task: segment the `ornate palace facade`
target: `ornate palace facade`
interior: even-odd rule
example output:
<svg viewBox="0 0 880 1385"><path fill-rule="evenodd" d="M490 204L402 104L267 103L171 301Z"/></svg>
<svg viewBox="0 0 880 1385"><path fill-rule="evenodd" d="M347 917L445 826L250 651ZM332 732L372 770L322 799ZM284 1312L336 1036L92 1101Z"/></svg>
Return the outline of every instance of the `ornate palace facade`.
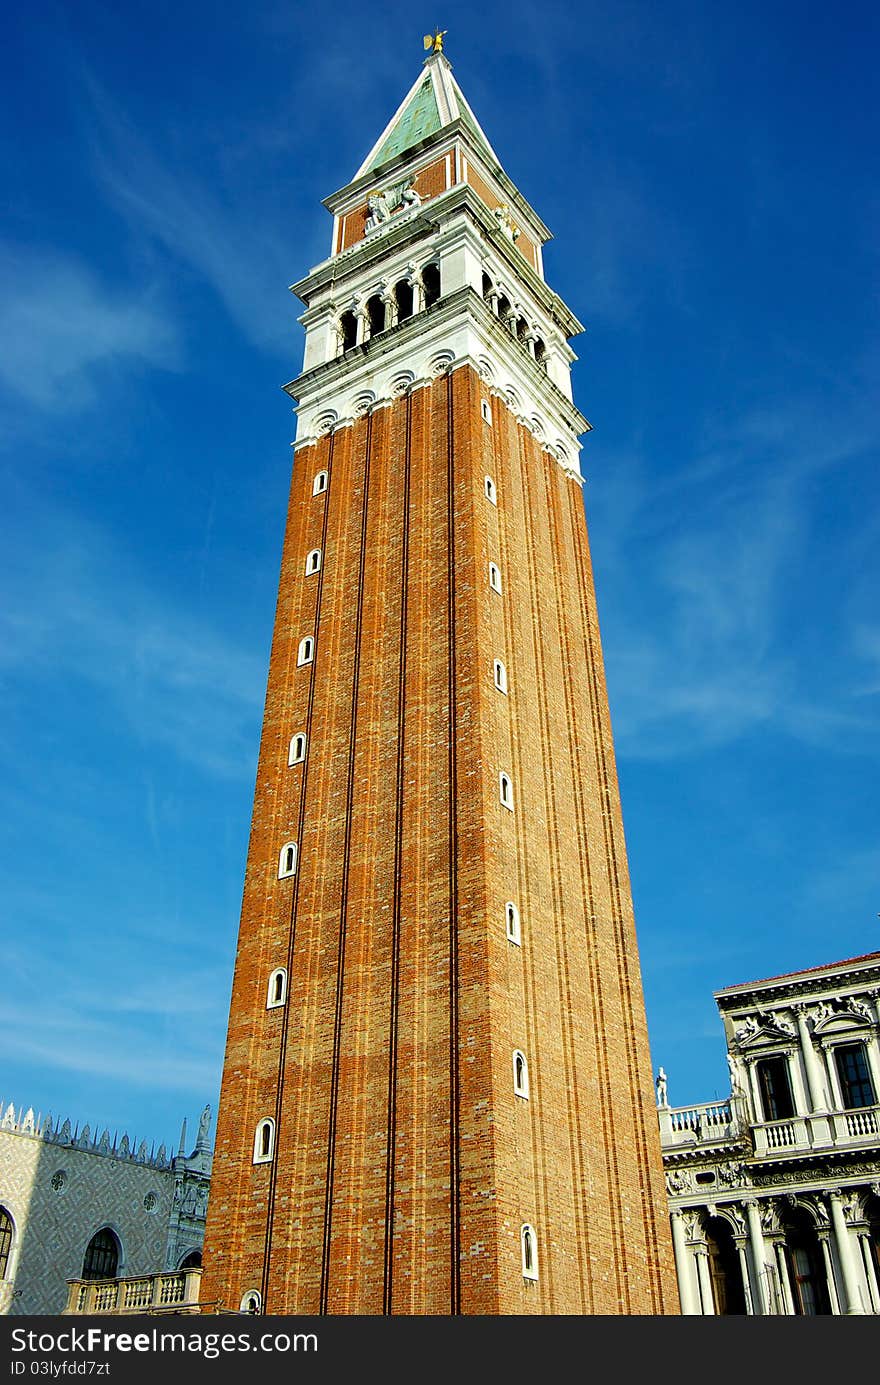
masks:
<svg viewBox="0 0 880 1385"><path fill-rule="evenodd" d="M719 991L715 996L724 1025L732 1094L726 1102L681 1108L665 1105L665 1080L658 1085L659 1116L682 1312L688 1314L880 1314L880 952Z"/></svg>

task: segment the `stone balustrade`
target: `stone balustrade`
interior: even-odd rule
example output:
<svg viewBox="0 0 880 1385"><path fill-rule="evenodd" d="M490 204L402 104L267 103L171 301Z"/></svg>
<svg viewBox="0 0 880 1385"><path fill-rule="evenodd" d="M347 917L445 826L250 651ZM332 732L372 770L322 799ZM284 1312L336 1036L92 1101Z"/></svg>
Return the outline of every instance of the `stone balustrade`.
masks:
<svg viewBox="0 0 880 1385"><path fill-rule="evenodd" d="M153 1313L199 1313L199 1290L202 1272L201 1268L192 1268L183 1271L169 1272L129 1279L91 1281L76 1279L68 1281L69 1293L65 1314L81 1315Z"/></svg>
<svg viewBox="0 0 880 1385"><path fill-rule="evenodd" d="M686 1107L661 1107L658 1111L663 1148L727 1141L740 1138L740 1126L730 1101L707 1103Z"/></svg>

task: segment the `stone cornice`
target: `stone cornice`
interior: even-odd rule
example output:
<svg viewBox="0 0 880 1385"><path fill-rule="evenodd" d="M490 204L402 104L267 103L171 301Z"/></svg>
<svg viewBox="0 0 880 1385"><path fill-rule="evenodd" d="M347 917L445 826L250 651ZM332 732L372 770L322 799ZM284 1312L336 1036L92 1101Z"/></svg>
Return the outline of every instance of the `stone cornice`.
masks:
<svg viewBox="0 0 880 1385"><path fill-rule="evenodd" d="M864 989L868 984L880 982L880 962L875 958L868 958L864 962L812 972L808 971L725 989L712 993L722 1015L767 1003L762 998L772 994L774 1007L786 1000L809 996L814 997L823 992L839 993L842 989Z"/></svg>

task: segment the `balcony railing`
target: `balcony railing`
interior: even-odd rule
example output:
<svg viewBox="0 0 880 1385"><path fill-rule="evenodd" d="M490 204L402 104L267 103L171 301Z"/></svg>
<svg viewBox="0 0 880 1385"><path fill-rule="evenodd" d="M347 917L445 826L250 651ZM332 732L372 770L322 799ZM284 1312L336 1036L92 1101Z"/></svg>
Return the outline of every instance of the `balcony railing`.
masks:
<svg viewBox="0 0 880 1385"><path fill-rule="evenodd" d="M169 1272L129 1279L94 1281L70 1280L68 1302L64 1313L86 1315L96 1314L163 1313L198 1313L201 1268L195 1268L177 1272Z"/></svg>
<svg viewBox="0 0 880 1385"><path fill-rule="evenodd" d="M817 1150L876 1147L880 1133L880 1105L843 1111L819 1112L795 1116L783 1121L757 1123L752 1126L755 1155L784 1155L787 1150Z"/></svg>
<svg viewBox="0 0 880 1385"><path fill-rule="evenodd" d="M782 1157L789 1150L799 1150L876 1147L880 1139L880 1105L843 1111L800 1114L780 1121L750 1122L740 1102L727 1101L675 1108L658 1108L662 1147L664 1151L699 1147L714 1143L745 1140L750 1130L755 1156Z"/></svg>
<svg viewBox="0 0 880 1385"><path fill-rule="evenodd" d="M663 1148L720 1142L740 1138L740 1125L730 1101L717 1103L707 1103L681 1108L665 1107L658 1110Z"/></svg>

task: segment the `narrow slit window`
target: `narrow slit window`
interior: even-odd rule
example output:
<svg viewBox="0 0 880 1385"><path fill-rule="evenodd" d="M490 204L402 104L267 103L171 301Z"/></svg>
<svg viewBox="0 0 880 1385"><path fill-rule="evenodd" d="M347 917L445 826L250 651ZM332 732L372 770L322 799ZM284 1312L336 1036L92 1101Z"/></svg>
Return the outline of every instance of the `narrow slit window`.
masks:
<svg viewBox="0 0 880 1385"><path fill-rule="evenodd" d="M270 975L267 991L267 1009L282 1007L286 1001L287 985L287 973L285 968L277 968Z"/></svg>
<svg viewBox="0 0 880 1385"><path fill-rule="evenodd" d="M288 842L282 847L279 858L279 863L278 874L279 879L286 878L295 875L297 867L297 844L294 842Z"/></svg>
<svg viewBox="0 0 880 1385"><path fill-rule="evenodd" d="M495 484L492 478L487 475L484 480L484 488L486 497L493 505L497 505L497 496Z"/></svg>
<svg viewBox="0 0 880 1385"><path fill-rule="evenodd" d="M254 1164L271 1162L274 1152L275 1124L273 1119L266 1117L258 1123L255 1133L253 1159Z"/></svg>
<svg viewBox="0 0 880 1385"><path fill-rule="evenodd" d="M523 1053L516 1049L513 1054L513 1064L514 1090L516 1095L525 1099L529 1099L529 1083L527 1062Z"/></svg>
<svg viewBox="0 0 880 1385"><path fill-rule="evenodd" d="M519 911L515 903L508 901L505 907L506 927L506 935L508 940L518 946L521 946L521 923Z"/></svg>
<svg viewBox="0 0 880 1385"><path fill-rule="evenodd" d="M327 471L323 470L316 474L313 483L313 496L319 495L325 492L328 487L328 475Z"/></svg>
<svg viewBox="0 0 880 1385"><path fill-rule="evenodd" d="M289 747L289 756L288 761L289 767L304 762L306 755L306 747L307 739L305 733L297 733L291 739Z"/></svg>
<svg viewBox="0 0 880 1385"><path fill-rule="evenodd" d="M495 563L489 562L489 585L495 592L500 594L502 590L501 583L501 577L499 568Z"/></svg>
<svg viewBox="0 0 880 1385"><path fill-rule="evenodd" d="M512 783L508 773L502 772L499 777L500 800L503 806L512 812L514 808Z"/></svg>
<svg viewBox="0 0 880 1385"><path fill-rule="evenodd" d="M481 403L481 414L484 422L491 426L492 424L492 414L490 405L488 401L482 398Z"/></svg>
<svg viewBox="0 0 880 1385"><path fill-rule="evenodd" d="M304 666L313 662L314 656L314 637L304 637L299 643L297 662L298 666Z"/></svg>
<svg viewBox="0 0 880 1385"><path fill-rule="evenodd" d="M530 1225L526 1224L521 1227L521 1252L523 1277L532 1280L538 1280L537 1240L534 1229Z"/></svg>
<svg viewBox="0 0 880 1385"><path fill-rule="evenodd" d="M305 569L306 575L311 575L317 573L321 567L321 550L315 549L308 554L306 561Z"/></svg>
<svg viewBox="0 0 880 1385"><path fill-rule="evenodd" d="M502 661L495 659L493 667L494 687L504 694L508 694L508 684L506 668Z"/></svg>

